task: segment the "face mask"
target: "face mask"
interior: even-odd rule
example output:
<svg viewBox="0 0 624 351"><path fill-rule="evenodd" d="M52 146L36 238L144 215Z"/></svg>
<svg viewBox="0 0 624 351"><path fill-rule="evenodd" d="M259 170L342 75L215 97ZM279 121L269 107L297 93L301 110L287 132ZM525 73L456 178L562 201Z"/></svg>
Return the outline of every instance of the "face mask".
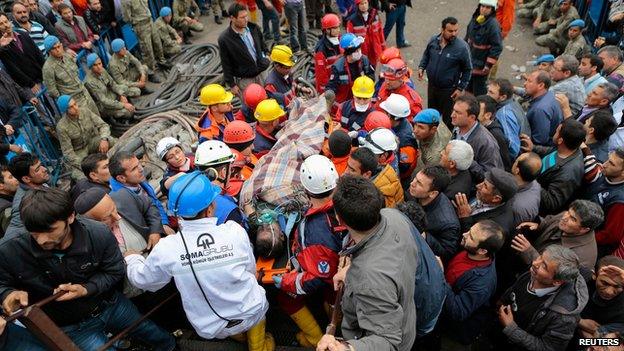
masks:
<svg viewBox="0 0 624 351"><path fill-rule="evenodd" d="M368 19L369 13L367 12L363 13L362 14L363 18L366 22Z"/></svg>
<svg viewBox="0 0 624 351"><path fill-rule="evenodd" d="M337 37L327 37L331 44L334 45L338 45L339 43L339 38Z"/></svg>
<svg viewBox="0 0 624 351"><path fill-rule="evenodd" d="M369 105L369 104L360 105L360 104L354 102L356 112L364 112L368 109Z"/></svg>
<svg viewBox="0 0 624 351"><path fill-rule="evenodd" d="M352 60L354 61L358 61L360 60L362 56L362 52L361 51L358 51L354 52L351 56Z"/></svg>
<svg viewBox="0 0 624 351"><path fill-rule="evenodd" d="M476 20L477 23L480 24L484 23L486 18L484 17L486 16L480 15L479 15Z"/></svg>

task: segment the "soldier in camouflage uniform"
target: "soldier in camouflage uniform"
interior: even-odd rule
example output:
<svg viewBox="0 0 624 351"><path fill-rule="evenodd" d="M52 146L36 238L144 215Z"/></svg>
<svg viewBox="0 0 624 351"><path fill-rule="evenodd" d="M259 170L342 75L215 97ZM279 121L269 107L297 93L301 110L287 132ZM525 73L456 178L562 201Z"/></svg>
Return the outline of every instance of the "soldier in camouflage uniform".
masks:
<svg viewBox="0 0 624 351"><path fill-rule="evenodd" d="M560 0L542 0L541 5L535 9L534 13L535 15L535 19L533 25L534 30L534 34L537 35L548 33L550 29L556 25L555 21L559 17L560 5Z"/></svg>
<svg viewBox="0 0 624 351"><path fill-rule="evenodd" d="M153 25L151 12L148 4L148 0L122 0L123 17L126 22L131 24L138 37L143 59L148 68L153 72L156 68L156 60L163 57L160 42L154 40L153 33ZM160 82L156 77L152 77L151 72L149 78L152 82L158 83ZM166 62L158 62L158 63L166 65Z"/></svg>
<svg viewBox="0 0 624 351"><path fill-rule="evenodd" d="M545 0L529 0L531 1L526 1L522 4L518 6L517 15L520 18L525 18L532 19L536 16L538 9L540 6L544 1Z"/></svg>
<svg viewBox="0 0 624 351"><path fill-rule="evenodd" d="M74 99L67 95L63 95L56 101L63 116L58 122L56 127L57 135L65 161L69 164L72 178L77 179L85 177L80 166L81 161L89 154L101 152L106 153L114 143L114 139L111 136L109 126L95 113L87 109L80 108Z"/></svg>
<svg viewBox="0 0 624 351"><path fill-rule="evenodd" d="M579 14L575 7L571 5L571 0L562 0L559 6L560 16L556 19L555 28L551 29L549 33L538 37L535 42L538 46L547 47L554 56L558 56L564 49L568 41L568 35L567 37L568 27L571 22L579 18Z"/></svg>
<svg viewBox="0 0 624 351"><path fill-rule="evenodd" d="M199 7L194 0L174 0L172 5L173 17L172 26L181 31L186 37L191 30L196 32L203 31L204 27L202 23L197 19L200 15L200 11Z"/></svg>
<svg viewBox="0 0 624 351"><path fill-rule="evenodd" d="M87 56L87 65L90 70L85 81L85 85L97 103L101 116L112 118L129 118L133 116L135 108L128 100L127 97L135 97L139 96L141 92L139 88L117 84L104 68L101 60L97 54L93 53Z"/></svg>
<svg viewBox="0 0 624 351"><path fill-rule="evenodd" d="M580 19L572 21L568 27L567 35L569 40L564 50L563 55L571 55L576 57L580 61L582 57L586 54L592 52L585 38L582 33L582 31L585 26L585 22Z"/></svg>
<svg viewBox="0 0 624 351"><path fill-rule="evenodd" d="M44 45L49 55L44 64L42 70L43 81L50 97L57 98L61 95L69 95L74 98L80 107L90 110L99 116L99 113L96 104L81 81L78 74L78 68L74 58L66 54L62 44L58 38L54 36L48 36L44 41Z"/></svg>
<svg viewBox="0 0 624 351"><path fill-rule="evenodd" d="M125 44L123 40L118 38L111 43L113 54L109 63L108 71L117 84L125 85L129 87L135 87L141 89L142 92L147 93L152 92L146 88L146 83L148 75L148 67L144 65L125 48Z"/></svg>
<svg viewBox="0 0 624 351"><path fill-rule="evenodd" d="M182 43L182 38L177 33L175 29L169 24L172 19L172 10L168 7L163 7L160 11L160 17L154 22L155 37L160 41L165 57L167 58L179 53L181 50L180 44Z"/></svg>
<svg viewBox="0 0 624 351"><path fill-rule="evenodd" d="M205 1L209 3L213 13L215 21L218 24L222 24L222 18L226 18L230 17L225 7L223 0L207 0ZM220 8L221 12L218 11L217 6Z"/></svg>

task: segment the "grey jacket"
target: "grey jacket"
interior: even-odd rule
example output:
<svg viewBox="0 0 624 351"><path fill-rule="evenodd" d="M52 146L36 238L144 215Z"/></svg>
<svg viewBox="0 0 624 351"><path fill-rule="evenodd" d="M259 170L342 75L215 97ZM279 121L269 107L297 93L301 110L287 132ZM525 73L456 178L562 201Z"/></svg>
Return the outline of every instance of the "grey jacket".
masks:
<svg viewBox="0 0 624 351"><path fill-rule="evenodd" d="M474 161L470 168L471 174L479 176L476 178L478 179L482 178L487 171L493 168L498 168L503 169L503 162L501 158L499 146L493 135L484 127L478 121L476 128L470 133L465 141L472 146L474 153ZM452 139L463 140L459 135L457 127L453 132L453 136Z"/></svg>
<svg viewBox="0 0 624 351"><path fill-rule="evenodd" d="M11 218L5 234L4 238L9 239L15 236L20 233L25 231L25 228L21 219L19 208L22 200L25 195L29 189L28 187L20 183L14 196L12 206L11 214Z"/></svg>
<svg viewBox="0 0 624 351"><path fill-rule="evenodd" d="M160 214L158 209L147 196L142 196L132 193L130 189L123 188L109 194L115 203L119 214L126 220L147 240L149 235L155 233L164 233Z"/></svg>
<svg viewBox="0 0 624 351"><path fill-rule="evenodd" d="M514 220L514 228L521 223L534 221L537 217L539 212L541 186L536 180L532 181L532 182L519 187L517 193L512 200L512 205Z"/></svg>
<svg viewBox="0 0 624 351"><path fill-rule="evenodd" d="M414 301L415 278L419 252L415 242L411 235L411 222L397 210L385 208L381 211L382 217L376 231L355 245L346 249L340 255L351 255L351 264L345 279L345 287L342 303L344 317L342 323L343 336L357 351L380 351L389 350L410 351L416 336L416 313Z"/></svg>

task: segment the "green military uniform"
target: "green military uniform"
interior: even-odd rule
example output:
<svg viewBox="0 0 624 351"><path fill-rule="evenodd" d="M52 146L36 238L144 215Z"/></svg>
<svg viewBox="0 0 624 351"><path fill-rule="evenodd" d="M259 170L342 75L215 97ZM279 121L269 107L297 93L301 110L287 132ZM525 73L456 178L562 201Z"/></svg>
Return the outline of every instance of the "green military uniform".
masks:
<svg viewBox="0 0 624 351"><path fill-rule="evenodd" d="M83 84L80 80L78 74L78 68L74 59L67 54L65 54L62 59L58 59L50 55L46 60L42 69L43 82L45 85L50 96L55 99L62 95L70 95L77 103L82 108L88 109L99 115L97 106Z"/></svg>
<svg viewBox="0 0 624 351"><path fill-rule="evenodd" d="M185 17L197 18L200 13L199 7L194 0L173 0L172 11L173 15L172 22L173 27L180 30L184 33L186 33L190 30L197 31L202 31L204 27L200 22L188 23L185 19ZM195 15L191 15L192 12Z"/></svg>
<svg viewBox="0 0 624 351"><path fill-rule="evenodd" d="M111 136L109 126L96 114L87 109L81 109L78 119L71 118L65 114L58 122L56 128L57 134L61 149L66 161L71 167L72 178L77 179L85 177L81 170L80 163L87 155L98 152L99 145L101 140L107 139L112 147L114 140Z"/></svg>
<svg viewBox="0 0 624 351"><path fill-rule="evenodd" d="M585 38L581 33L573 40L569 40L564 50L563 55L571 55L576 57L580 61L583 55L591 52L590 47Z"/></svg>
<svg viewBox="0 0 624 351"><path fill-rule="evenodd" d="M563 14L557 18L557 22L555 28L551 29L549 33L538 37L535 42L539 46L548 47L551 53L556 56L562 51L564 50L568 40L567 31L570 23L574 20L579 18L579 14L575 7L571 6L567 13Z"/></svg>
<svg viewBox="0 0 624 351"><path fill-rule="evenodd" d="M101 115L106 117L123 118L128 118L132 117L133 113L124 108L124 104L119 99L120 96L131 97L138 97L141 93L140 89L135 87L129 87L125 85L117 84L105 69L99 76L91 71L87 72L87 77L85 81L85 85L96 101Z"/></svg>
<svg viewBox="0 0 624 351"><path fill-rule="evenodd" d="M173 27L166 23L162 17L159 17L154 23L154 27L155 35L156 39L160 41L163 51L165 56L169 57L179 53L181 51L181 47L177 40L178 39L178 35Z"/></svg>
<svg viewBox="0 0 624 351"><path fill-rule="evenodd" d="M155 70L156 60L160 62L164 61L162 49L153 36L153 25L151 12L148 4L148 0L124 0L122 3L124 21L131 24L138 37L142 55L145 62L149 69Z"/></svg>
<svg viewBox="0 0 624 351"><path fill-rule="evenodd" d="M147 75L147 66L141 64L141 62L129 52L127 51L124 57L117 54L113 55L109 63L108 71L117 84L121 84L130 87L138 87L138 81L143 74Z"/></svg>
<svg viewBox="0 0 624 351"><path fill-rule="evenodd" d="M518 7L517 14L518 18L530 18L530 19L534 18L540 5L543 1L544 0L530 0L532 1L527 1Z"/></svg>
<svg viewBox="0 0 624 351"><path fill-rule="evenodd" d="M226 14L226 8L224 4L223 0L209 0L210 4L213 14L215 17L219 17L223 16L224 17L228 17ZM221 11L219 12L218 8L216 7L219 7Z"/></svg>
<svg viewBox="0 0 624 351"><path fill-rule="evenodd" d="M552 19L556 19L560 17L559 4L559 0L543 0L542 4L534 10L535 19L536 18L542 19L540 25L534 30L534 34L538 35L548 33L552 26L547 22Z"/></svg>

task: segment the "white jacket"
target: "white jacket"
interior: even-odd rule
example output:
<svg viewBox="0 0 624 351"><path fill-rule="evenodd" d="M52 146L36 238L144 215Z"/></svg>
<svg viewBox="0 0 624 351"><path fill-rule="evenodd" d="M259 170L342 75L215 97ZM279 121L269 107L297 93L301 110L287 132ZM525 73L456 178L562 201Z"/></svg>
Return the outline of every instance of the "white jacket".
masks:
<svg viewBox="0 0 624 351"><path fill-rule="evenodd" d="M215 217L194 220L181 220L180 223L189 254L185 250L180 233L167 236L159 241L147 258L135 254L126 257L128 279L134 286L151 291L155 291L165 286L173 277L180 294L187 317L199 335L204 338L223 338L246 331L263 319L268 308L265 290L256 282L256 267L252 246L245 230L237 223L229 221L217 227ZM243 319L242 323L226 329L227 322L221 319L213 313L203 296L190 268L188 257L192 258L193 267L210 303L219 315L230 320Z"/></svg>

